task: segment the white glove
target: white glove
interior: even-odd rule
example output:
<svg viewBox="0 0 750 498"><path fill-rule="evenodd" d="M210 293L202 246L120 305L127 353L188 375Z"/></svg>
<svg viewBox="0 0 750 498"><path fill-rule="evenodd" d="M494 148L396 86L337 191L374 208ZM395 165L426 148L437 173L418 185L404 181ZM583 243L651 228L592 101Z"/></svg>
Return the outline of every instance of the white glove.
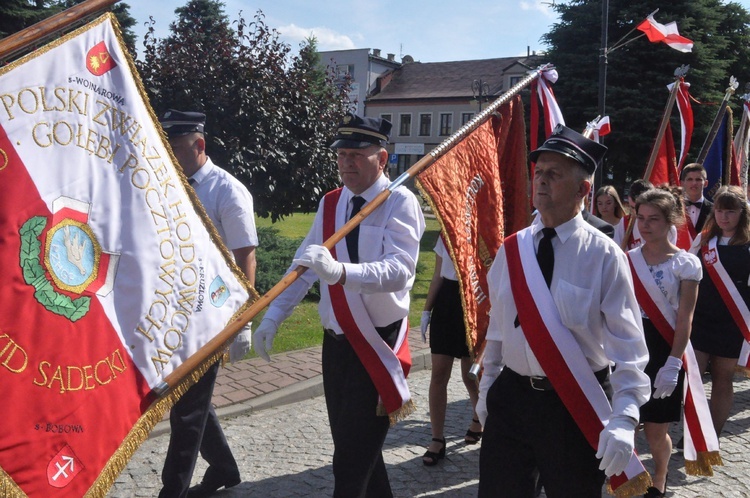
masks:
<svg viewBox="0 0 750 498"><path fill-rule="evenodd" d="M604 471L607 476L617 475L623 472L626 468L631 458L634 448L634 435L637 422L635 419L624 415L616 415L611 417L607 425L600 433L599 438L598 450L595 457L601 459L599 469Z"/></svg>
<svg viewBox="0 0 750 498"><path fill-rule="evenodd" d="M427 330L431 320L431 311L423 311L421 317L420 327L422 340L426 343L427 341Z"/></svg>
<svg viewBox="0 0 750 498"><path fill-rule="evenodd" d="M257 355L270 363L270 357L267 351L271 349L273 344L273 340L277 332L278 327L276 323L269 318L264 318L259 326L253 334L252 339L253 347Z"/></svg>
<svg viewBox="0 0 750 498"><path fill-rule="evenodd" d="M665 398L670 396L676 388L679 374L683 363L681 359L673 356L669 356L664 365L660 369L657 374L654 381L654 388L655 390L652 396L654 398Z"/></svg>
<svg viewBox="0 0 750 498"><path fill-rule="evenodd" d="M251 328L252 322L248 322L235 338L229 348L229 355L230 363L234 363L244 358L246 354L250 352L251 346Z"/></svg>
<svg viewBox="0 0 750 498"><path fill-rule="evenodd" d="M338 283L341 278L343 271L343 264L333 259L331 253L325 246L317 245L309 245L300 257L293 260L293 263L310 268L318 275L320 279L331 285Z"/></svg>

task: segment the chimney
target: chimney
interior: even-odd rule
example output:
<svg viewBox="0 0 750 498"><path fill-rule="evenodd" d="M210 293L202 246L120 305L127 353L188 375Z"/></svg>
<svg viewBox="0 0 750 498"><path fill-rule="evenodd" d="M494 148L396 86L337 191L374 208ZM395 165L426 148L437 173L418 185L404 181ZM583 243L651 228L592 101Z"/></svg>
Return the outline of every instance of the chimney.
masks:
<svg viewBox="0 0 750 498"><path fill-rule="evenodd" d="M395 61L395 54L391 53L388 53L387 56L387 60L391 61Z"/></svg>
<svg viewBox="0 0 750 498"><path fill-rule="evenodd" d="M531 56L530 55L530 46L527 45L527 57Z"/></svg>
<svg viewBox="0 0 750 498"><path fill-rule="evenodd" d="M381 49L375 48L372 49L373 53L373 56L377 57L381 57Z"/></svg>

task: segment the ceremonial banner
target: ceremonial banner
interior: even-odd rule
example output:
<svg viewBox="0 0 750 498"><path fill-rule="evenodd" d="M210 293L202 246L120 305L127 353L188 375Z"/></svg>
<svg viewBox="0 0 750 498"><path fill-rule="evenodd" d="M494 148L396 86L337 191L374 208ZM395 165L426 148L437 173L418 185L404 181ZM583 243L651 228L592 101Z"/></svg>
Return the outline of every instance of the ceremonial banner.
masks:
<svg viewBox="0 0 750 498"><path fill-rule="evenodd" d="M671 125L667 122L666 130L662 141L661 142L654 166L648 179L654 186L663 185L679 185L679 178L677 172L676 156Z"/></svg>
<svg viewBox="0 0 750 498"><path fill-rule="evenodd" d="M748 161L750 141L750 103L746 100L743 105L743 110L740 125L734 139L733 146L735 153L735 160L738 171L738 181L744 192L747 190L748 174Z"/></svg>
<svg viewBox="0 0 750 498"><path fill-rule="evenodd" d="M248 301L248 287L172 157L152 109L144 101L144 92L132 62L122 46L115 18L109 14L0 69L0 257L3 279L0 288L0 397L3 403L3 429L0 433L0 488L5 496L104 496L132 454L190 381L196 381L197 372L160 400L152 389L224 327Z"/></svg>
<svg viewBox="0 0 750 498"><path fill-rule="evenodd" d="M732 113L731 109L728 105L715 137L709 148L703 164L707 174L707 183L704 189L704 196L710 200L719 188L723 185L730 184L730 174L735 163L732 150L733 146L733 136Z"/></svg>
<svg viewBox="0 0 750 498"><path fill-rule="evenodd" d="M503 240L504 234L509 234L529 225L529 186L527 168L523 108L519 95L500 107L496 115L487 120L417 177L417 186L430 204L440 223L446 246L455 265L461 291L468 345L473 355L484 341L489 318L489 303L486 275Z"/></svg>
<svg viewBox="0 0 750 498"><path fill-rule="evenodd" d="M679 174L685 162L691 143L694 126L694 120L692 106L690 102L692 98L689 93L689 88L690 84L685 82L682 77L676 96L676 101L679 113L681 124L681 146L677 170Z"/></svg>

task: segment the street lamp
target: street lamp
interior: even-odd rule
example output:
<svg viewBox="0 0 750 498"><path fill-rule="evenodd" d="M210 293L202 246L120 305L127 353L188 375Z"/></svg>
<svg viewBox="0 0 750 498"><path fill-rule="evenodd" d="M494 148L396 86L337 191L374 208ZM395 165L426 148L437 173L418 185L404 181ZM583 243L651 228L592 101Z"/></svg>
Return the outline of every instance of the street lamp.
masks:
<svg viewBox="0 0 750 498"><path fill-rule="evenodd" d="M489 96L489 84L485 82L481 79L474 79L471 85L472 92L474 100L478 100L480 114L482 110L482 99Z"/></svg>

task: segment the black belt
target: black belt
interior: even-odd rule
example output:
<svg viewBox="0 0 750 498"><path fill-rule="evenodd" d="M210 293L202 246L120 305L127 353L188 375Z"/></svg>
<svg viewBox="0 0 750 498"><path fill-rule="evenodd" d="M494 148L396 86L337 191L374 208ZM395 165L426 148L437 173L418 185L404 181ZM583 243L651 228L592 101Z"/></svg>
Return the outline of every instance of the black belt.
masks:
<svg viewBox="0 0 750 498"><path fill-rule="evenodd" d="M554 391L554 387L548 377L536 376L525 376L517 373L506 366L504 369L507 373L521 385L536 391ZM606 368L596 372L595 375L600 384L604 383L609 378L609 368Z"/></svg>
<svg viewBox="0 0 750 498"><path fill-rule="evenodd" d="M392 348L395 344L403 320L398 320L384 327L374 327L382 339ZM336 333L333 329L324 329L325 333L338 341L345 341L347 340L345 335Z"/></svg>

